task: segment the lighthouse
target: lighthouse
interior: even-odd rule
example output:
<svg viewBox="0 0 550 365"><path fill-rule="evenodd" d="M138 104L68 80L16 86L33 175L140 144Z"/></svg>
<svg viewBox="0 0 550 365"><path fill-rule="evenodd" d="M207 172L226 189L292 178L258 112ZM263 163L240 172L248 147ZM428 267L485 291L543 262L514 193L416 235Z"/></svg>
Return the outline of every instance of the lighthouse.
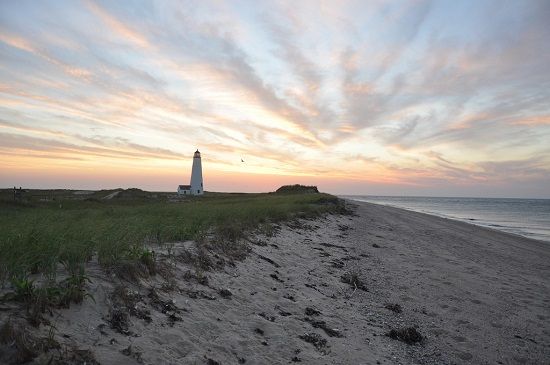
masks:
<svg viewBox="0 0 550 365"><path fill-rule="evenodd" d="M201 195L204 193L203 186L202 168L201 161L201 156L199 150L197 149L193 156L193 160L191 178L191 195Z"/></svg>
<svg viewBox="0 0 550 365"><path fill-rule="evenodd" d="M203 195L204 193L203 184L202 171L201 156L198 148L194 154L192 166L191 177L190 185L179 185L177 192L180 195Z"/></svg>

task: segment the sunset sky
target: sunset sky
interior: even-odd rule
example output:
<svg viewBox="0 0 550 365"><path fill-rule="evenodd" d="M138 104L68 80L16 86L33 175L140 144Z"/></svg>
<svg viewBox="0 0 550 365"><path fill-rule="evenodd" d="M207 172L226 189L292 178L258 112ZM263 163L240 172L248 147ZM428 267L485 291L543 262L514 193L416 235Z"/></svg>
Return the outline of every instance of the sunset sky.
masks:
<svg viewBox="0 0 550 365"><path fill-rule="evenodd" d="M17 1L0 1L0 187L100 189L132 186L148 190L172 191L189 180L193 151L201 150L206 191L270 191L285 183L317 184L321 190L337 194L550 197L550 1L285 1Z"/></svg>

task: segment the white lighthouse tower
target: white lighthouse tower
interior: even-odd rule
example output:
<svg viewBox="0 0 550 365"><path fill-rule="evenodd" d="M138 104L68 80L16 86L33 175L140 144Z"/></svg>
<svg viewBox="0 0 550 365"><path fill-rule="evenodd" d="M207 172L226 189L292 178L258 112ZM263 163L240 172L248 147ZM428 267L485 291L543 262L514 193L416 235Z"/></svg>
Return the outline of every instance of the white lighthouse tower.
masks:
<svg viewBox="0 0 550 365"><path fill-rule="evenodd" d="M191 180L190 185L191 183L191 195L201 195L204 193L203 186L202 168L201 161L201 156L198 148L194 154L192 167Z"/></svg>
<svg viewBox="0 0 550 365"><path fill-rule="evenodd" d="M192 168L190 185L179 185L177 191L179 195L204 195L202 172L201 157L200 153L197 148L197 150L194 154Z"/></svg>

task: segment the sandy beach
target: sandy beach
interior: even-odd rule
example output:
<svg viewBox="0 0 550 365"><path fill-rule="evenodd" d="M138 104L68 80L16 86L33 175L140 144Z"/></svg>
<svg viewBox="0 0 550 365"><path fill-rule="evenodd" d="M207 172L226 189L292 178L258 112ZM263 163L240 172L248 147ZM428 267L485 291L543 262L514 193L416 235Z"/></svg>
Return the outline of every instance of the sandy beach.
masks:
<svg viewBox="0 0 550 365"><path fill-rule="evenodd" d="M168 249L158 250L157 259L166 264L159 274L133 282L118 279L93 264L87 269L91 282L87 287L94 299L88 298L83 303L45 316L55 327L54 336L48 326L27 330L36 338L51 336L60 346L34 358L36 364L54 357L68 363L145 364L398 364L547 364L550 358L550 244L437 217L374 204L349 202L354 206L354 215L334 215L312 220L296 220L276 227L272 236L258 234L248 239L250 251L244 261L233 261L214 253L207 257L215 268L200 274L190 269L189 258L198 255L196 242L176 242ZM15 305L2 303L0 319L22 324ZM410 345L402 341L402 336L388 336L392 331L412 327L422 338L413 338ZM2 347L0 362L12 359L9 348Z"/></svg>

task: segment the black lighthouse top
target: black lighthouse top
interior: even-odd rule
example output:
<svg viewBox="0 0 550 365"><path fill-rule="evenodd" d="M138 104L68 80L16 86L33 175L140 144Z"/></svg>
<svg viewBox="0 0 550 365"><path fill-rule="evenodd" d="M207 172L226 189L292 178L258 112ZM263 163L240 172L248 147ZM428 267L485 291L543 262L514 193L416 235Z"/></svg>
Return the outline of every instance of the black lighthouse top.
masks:
<svg viewBox="0 0 550 365"><path fill-rule="evenodd" d="M199 150L197 149L195 153L194 154L194 158L201 158Z"/></svg>

